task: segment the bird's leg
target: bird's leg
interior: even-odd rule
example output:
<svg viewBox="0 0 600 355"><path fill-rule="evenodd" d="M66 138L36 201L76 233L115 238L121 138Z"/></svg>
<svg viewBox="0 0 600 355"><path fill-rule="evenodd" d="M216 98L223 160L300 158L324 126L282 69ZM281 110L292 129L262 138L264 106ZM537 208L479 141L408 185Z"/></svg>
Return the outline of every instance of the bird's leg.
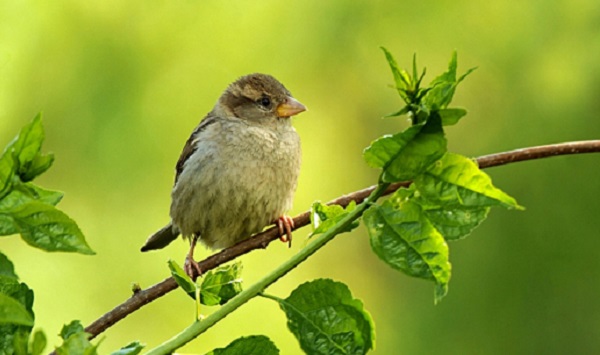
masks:
<svg viewBox="0 0 600 355"><path fill-rule="evenodd" d="M199 236L193 235L190 241L190 249L186 257L184 265L184 270L188 276L190 276L194 281L197 277L202 275L202 272L198 264L194 260L193 256L195 247Z"/></svg>
<svg viewBox="0 0 600 355"><path fill-rule="evenodd" d="M279 217L276 223L279 229L279 233L280 235L279 239L283 242L288 242L289 247L291 247L292 239L292 230L294 227L294 221L290 216L284 215Z"/></svg>

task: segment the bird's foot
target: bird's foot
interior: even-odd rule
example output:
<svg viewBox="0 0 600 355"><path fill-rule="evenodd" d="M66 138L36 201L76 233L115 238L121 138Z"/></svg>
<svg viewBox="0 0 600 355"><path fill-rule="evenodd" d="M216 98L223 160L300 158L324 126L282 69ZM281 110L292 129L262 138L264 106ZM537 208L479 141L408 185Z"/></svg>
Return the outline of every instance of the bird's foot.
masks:
<svg viewBox="0 0 600 355"><path fill-rule="evenodd" d="M184 264L184 270L189 277L195 281L197 277L201 276L202 272L198 264L193 257L195 247L198 239L197 236L193 236L190 241L190 249L186 257Z"/></svg>
<svg viewBox="0 0 600 355"><path fill-rule="evenodd" d="M290 216L284 215L279 217L276 223L278 227L280 236L279 238L283 243L288 242L289 247L291 247L292 239L292 230L294 227L294 221Z"/></svg>
<svg viewBox="0 0 600 355"><path fill-rule="evenodd" d="M197 277L202 276L202 271L197 262L194 260L192 255L188 254L186 257L184 264L184 270L189 277L193 279L191 280L196 280Z"/></svg>

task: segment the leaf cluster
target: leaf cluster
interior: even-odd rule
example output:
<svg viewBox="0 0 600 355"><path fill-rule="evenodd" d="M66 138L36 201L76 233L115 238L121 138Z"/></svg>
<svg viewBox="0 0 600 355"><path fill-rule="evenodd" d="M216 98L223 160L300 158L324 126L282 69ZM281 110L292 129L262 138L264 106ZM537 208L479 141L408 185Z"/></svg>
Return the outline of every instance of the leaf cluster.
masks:
<svg viewBox="0 0 600 355"><path fill-rule="evenodd" d="M34 179L48 170L54 161L53 154L43 154L41 150L45 135L39 114L31 122L23 127L20 132L6 147L0 157L0 237L18 234L31 246L47 251L77 252L84 254L94 254L76 223L63 212L55 207L61 200L63 196L62 192L45 189L33 183ZM0 253L0 354L38 355L42 353L47 343L46 335L39 329L32 333L35 319L33 309L34 293L25 283L20 282L13 265L6 255ZM74 336L76 325L68 327L61 334L64 342L56 351L61 354L95 354L95 347L82 351L89 343L81 325L77 322L81 332Z"/></svg>
<svg viewBox="0 0 600 355"><path fill-rule="evenodd" d="M33 310L34 293L25 283L19 282L19 278L15 272L13 264L4 254L0 252L0 354L7 355L41 355L47 344L47 338L43 331L39 329L32 333L35 318ZM57 355L73 355L77 354L94 355L98 354L97 350L98 344L94 345L88 340L89 336L79 321L75 320L64 326L59 334L63 343L55 349ZM116 355L135 355L141 352L143 345L138 342L133 342L111 354Z"/></svg>
<svg viewBox="0 0 600 355"><path fill-rule="evenodd" d="M353 298L347 285L327 279L321 279L299 285L288 298L284 299L263 293L264 297L276 301L287 316L289 329L298 340L305 353L318 354L338 353L343 354L363 354L374 346L374 330L372 318L363 308L362 302ZM241 265L240 261L207 272L203 277L201 285L196 284L176 262L169 261L169 267L174 278L183 291L196 301L198 321L200 304L209 306L222 305L241 292ZM226 347L213 350L210 354L279 354L277 347L266 336L251 336L239 338Z"/></svg>
<svg viewBox="0 0 600 355"><path fill-rule="evenodd" d="M4 254L0 253L0 350L7 354L30 354L35 355L40 354L45 347L46 341L45 335L40 331L36 332L30 343L29 340L34 323L33 300L34 302L33 291L24 283L20 282L12 263Z"/></svg>
<svg viewBox="0 0 600 355"><path fill-rule="evenodd" d="M449 108L447 107L451 102L457 86L463 79L477 68L472 68L457 78L457 53L453 51L448 70L434 79L427 87L423 87L423 82L426 72L425 67L419 75L417 67L416 54L413 56L412 69L411 74L406 70L400 68L392 54L386 48L381 47L388 62L394 78L395 84L395 88L405 104L401 109L384 117L393 117L407 114L411 120L413 125L415 125L425 122L432 114L440 116L441 121L445 125L452 125L457 123L459 119L466 115L466 110L459 108Z"/></svg>
<svg viewBox="0 0 600 355"><path fill-rule="evenodd" d="M364 152L364 158L370 166L381 169L379 185L403 181L413 181L409 187L397 190L391 197L382 203L372 205L364 214L364 222L370 237L371 247L378 257L392 267L414 277L435 281L435 302L440 301L447 293L451 272L447 241L463 239L487 217L490 207L521 208L514 199L493 185L490 178L469 158L448 152L444 127L455 124L467 113L465 109L448 107L458 85L474 68L457 77L457 53L453 53L446 71L437 77L427 86L423 86L424 70L418 74L415 56L413 60L412 75L399 67L390 52L382 48L392 71L397 92L405 104L401 109L387 117L405 114L411 119L411 126L399 133L384 136L374 141Z"/></svg>
<svg viewBox="0 0 600 355"><path fill-rule="evenodd" d="M288 328L296 338L304 352L310 354L364 354L374 347L375 334L373 321L360 300L353 298L349 289L345 284L328 279L318 279L298 286L286 299L263 293L262 296L277 302L286 315ZM210 271L206 274L201 286L193 282L177 264L171 261L169 267L178 285L199 304L210 305L217 305L214 299L217 295L228 294L227 298L221 298L220 302L224 305L231 297L231 280L239 279L241 268L239 262ZM228 355L239 354L280 354L278 349L266 336L249 336L236 339L226 347L213 350L210 354Z"/></svg>
<svg viewBox="0 0 600 355"><path fill-rule="evenodd" d="M23 240L32 246L47 251L77 252L84 254L94 254L76 223L66 214L55 207L61 200L64 194L62 192L45 189L32 183L32 180L49 169L55 158L52 154L41 154L41 147L45 137L41 121L41 115L37 114L33 121L22 128L20 132L6 148L0 157L0 236L6 236L14 234L20 234Z"/></svg>
<svg viewBox="0 0 600 355"><path fill-rule="evenodd" d="M239 261L228 265L222 266L216 269L208 271L203 277L200 285L195 282L190 277L175 261L169 259L168 266L174 279L184 292L186 292L196 303L196 320L200 319L200 305L213 306L224 304L242 291L242 278L241 280L242 265Z"/></svg>
<svg viewBox="0 0 600 355"><path fill-rule="evenodd" d="M88 340L89 336L85 331L79 320L75 320L68 324L64 325L59 334L63 342L55 351L57 355L97 355L99 343L95 345ZM144 345L135 340L120 349L111 353L111 355L136 355L140 353L144 346Z"/></svg>

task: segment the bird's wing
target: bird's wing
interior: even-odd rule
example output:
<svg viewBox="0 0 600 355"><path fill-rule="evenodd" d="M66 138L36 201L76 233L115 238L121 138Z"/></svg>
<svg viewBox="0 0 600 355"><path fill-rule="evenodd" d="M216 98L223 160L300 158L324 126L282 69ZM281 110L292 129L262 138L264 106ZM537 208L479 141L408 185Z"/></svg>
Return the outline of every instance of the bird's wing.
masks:
<svg viewBox="0 0 600 355"><path fill-rule="evenodd" d="M205 117L192 133L188 139L176 164L176 170L175 183L177 183L178 177L182 172L184 168L185 163L189 158L197 149L197 138L200 132L207 128L210 125L216 123L219 119L215 116L210 114Z"/></svg>

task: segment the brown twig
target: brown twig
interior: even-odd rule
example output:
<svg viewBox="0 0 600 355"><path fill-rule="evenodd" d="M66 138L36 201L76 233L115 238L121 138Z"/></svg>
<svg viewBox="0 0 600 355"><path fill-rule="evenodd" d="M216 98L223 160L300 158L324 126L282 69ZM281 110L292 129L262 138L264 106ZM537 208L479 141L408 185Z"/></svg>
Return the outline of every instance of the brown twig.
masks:
<svg viewBox="0 0 600 355"><path fill-rule="evenodd" d="M483 156L475 159L481 168L487 168L516 162L543 158L552 156L600 152L600 139L590 141L580 141L541 146L519 149L507 152ZM136 292L133 296L89 325L85 330L94 338L114 324L148 303L149 303L178 287L173 278L168 278L147 289ZM197 263L203 271L207 271L256 249L265 248L272 241L279 238L278 230L275 226L231 247L223 250ZM329 204L336 204L346 207L351 201L362 202L376 187L372 186L343 196L329 202ZM294 230L310 224L309 210L294 218ZM390 185L385 194L389 194L404 186L408 186L411 182L403 182Z"/></svg>

